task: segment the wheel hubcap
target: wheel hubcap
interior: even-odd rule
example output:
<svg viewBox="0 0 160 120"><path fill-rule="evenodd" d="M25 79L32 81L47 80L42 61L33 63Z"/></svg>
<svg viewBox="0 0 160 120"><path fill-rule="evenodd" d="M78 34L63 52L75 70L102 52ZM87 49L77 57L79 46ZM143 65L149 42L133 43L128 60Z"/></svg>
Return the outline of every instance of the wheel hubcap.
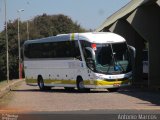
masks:
<svg viewBox="0 0 160 120"><path fill-rule="evenodd" d="M80 83L79 81L79 88L82 89L84 88L84 84L82 80Z"/></svg>
<svg viewBox="0 0 160 120"><path fill-rule="evenodd" d="M43 84L41 80L39 84L41 89L42 87L43 89Z"/></svg>

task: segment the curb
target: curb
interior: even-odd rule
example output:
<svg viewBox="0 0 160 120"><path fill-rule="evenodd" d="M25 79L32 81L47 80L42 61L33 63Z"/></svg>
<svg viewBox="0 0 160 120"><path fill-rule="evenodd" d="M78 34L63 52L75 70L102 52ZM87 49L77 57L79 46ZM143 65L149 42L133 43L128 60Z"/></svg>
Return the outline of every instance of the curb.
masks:
<svg viewBox="0 0 160 120"><path fill-rule="evenodd" d="M11 89L18 85L25 80L23 79L19 79L15 80L12 81L15 81L11 83L7 83L9 84L4 87L0 89L0 98L1 98L7 93L10 91L11 91Z"/></svg>

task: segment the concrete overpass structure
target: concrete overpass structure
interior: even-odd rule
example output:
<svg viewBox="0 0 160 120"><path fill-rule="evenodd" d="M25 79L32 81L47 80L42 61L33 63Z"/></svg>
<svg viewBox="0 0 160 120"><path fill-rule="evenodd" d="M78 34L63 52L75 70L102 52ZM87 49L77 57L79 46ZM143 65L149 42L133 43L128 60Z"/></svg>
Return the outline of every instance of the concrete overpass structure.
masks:
<svg viewBox="0 0 160 120"><path fill-rule="evenodd" d="M143 69L142 65L142 52L145 47L145 43L147 42L148 43L149 57L149 70L148 81L145 83L149 86L147 87L156 88L160 88L160 0L130 0L132 1L119 10L108 18L106 20L96 31L110 31L121 35L126 39L128 43L136 48L136 54L134 72L134 82L135 84L143 82L142 81L142 73Z"/></svg>

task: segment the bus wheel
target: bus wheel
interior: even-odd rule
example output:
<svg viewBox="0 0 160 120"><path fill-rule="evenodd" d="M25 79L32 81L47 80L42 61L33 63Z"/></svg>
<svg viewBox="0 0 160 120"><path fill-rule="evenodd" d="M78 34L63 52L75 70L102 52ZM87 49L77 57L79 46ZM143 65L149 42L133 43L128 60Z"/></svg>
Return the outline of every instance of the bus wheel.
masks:
<svg viewBox="0 0 160 120"><path fill-rule="evenodd" d="M116 92L120 89L118 88L108 88L107 90L110 92Z"/></svg>
<svg viewBox="0 0 160 120"><path fill-rule="evenodd" d="M77 85L78 91L82 92L85 91L84 82L82 78L80 77L78 77L77 80Z"/></svg>
<svg viewBox="0 0 160 120"><path fill-rule="evenodd" d="M38 77L38 85L41 91L48 90L52 89L50 88L52 87L48 87L44 86L44 82L42 77L40 77L42 76Z"/></svg>
<svg viewBox="0 0 160 120"><path fill-rule="evenodd" d="M38 85L41 91L42 90L43 92L44 88L44 84L43 79L42 77L38 77Z"/></svg>

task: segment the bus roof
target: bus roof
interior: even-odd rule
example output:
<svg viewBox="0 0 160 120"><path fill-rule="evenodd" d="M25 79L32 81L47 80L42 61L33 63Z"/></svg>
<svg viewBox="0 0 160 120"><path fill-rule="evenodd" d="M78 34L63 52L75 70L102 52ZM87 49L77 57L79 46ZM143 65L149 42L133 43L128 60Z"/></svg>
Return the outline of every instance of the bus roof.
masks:
<svg viewBox="0 0 160 120"><path fill-rule="evenodd" d="M89 42L96 43L112 43L119 42L123 42L126 40L124 38L117 34L109 32L94 32L90 33L81 33L78 35L83 38L81 38L79 39L83 39L84 38L83 37L87 38Z"/></svg>
<svg viewBox="0 0 160 120"><path fill-rule="evenodd" d="M81 40L85 40L92 43L112 43L125 42L125 39L119 35L115 34L116 33L106 32L89 32L87 33L76 33L62 34L56 35L58 36L53 36L45 38L38 39L34 40L28 40L23 44L36 43L50 42L57 41L66 41L79 40L77 39Z"/></svg>

